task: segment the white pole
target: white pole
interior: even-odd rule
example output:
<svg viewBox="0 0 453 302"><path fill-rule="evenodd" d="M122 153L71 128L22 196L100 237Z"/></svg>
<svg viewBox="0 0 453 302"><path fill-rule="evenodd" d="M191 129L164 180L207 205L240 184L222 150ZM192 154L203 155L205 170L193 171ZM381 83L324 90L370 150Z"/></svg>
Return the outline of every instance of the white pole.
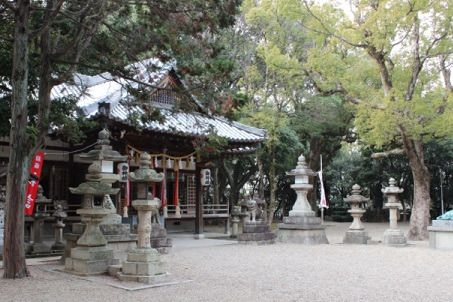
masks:
<svg viewBox="0 0 453 302"><path fill-rule="evenodd" d="M321 207L321 224L325 223L324 222L324 207ZM322 175L322 154L320 154L320 171Z"/></svg>
<svg viewBox="0 0 453 302"><path fill-rule="evenodd" d="M441 168L439 168L440 182L440 191L441 207L441 213L443 216L444 212L444 206L443 189L443 172Z"/></svg>

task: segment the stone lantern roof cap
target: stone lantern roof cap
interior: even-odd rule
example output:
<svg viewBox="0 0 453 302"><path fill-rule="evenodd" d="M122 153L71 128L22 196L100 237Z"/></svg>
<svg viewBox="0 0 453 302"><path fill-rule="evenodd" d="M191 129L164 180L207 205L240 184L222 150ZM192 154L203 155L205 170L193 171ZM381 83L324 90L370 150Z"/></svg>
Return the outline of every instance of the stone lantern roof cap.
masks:
<svg viewBox="0 0 453 302"><path fill-rule="evenodd" d="M350 195L343 199L347 203L360 203L364 202L369 201L369 198L365 197L366 196L361 195L362 190L363 191L360 186L361 185L356 184L352 186L351 195Z"/></svg>
<svg viewBox="0 0 453 302"><path fill-rule="evenodd" d="M90 194L88 195L103 196L107 194L110 195L115 195L119 192L120 188L113 188L109 185L101 182L88 181L83 183L82 183L77 187L70 187L69 189L72 194L81 195Z"/></svg>
<svg viewBox="0 0 453 302"><path fill-rule="evenodd" d="M399 194L405 191L403 190L405 189L400 188L397 186L396 185L396 181L394 178L390 178L389 181L389 186L384 188L385 189L381 189L382 192L387 195L395 194Z"/></svg>
<svg viewBox="0 0 453 302"><path fill-rule="evenodd" d="M151 163L150 158L151 160L151 156L146 152L142 152L140 156L140 167L136 170L133 172L129 172L129 176L132 182L161 182L164 178L164 173L158 173L153 169L150 168Z"/></svg>
<svg viewBox="0 0 453 302"><path fill-rule="evenodd" d="M86 182L82 183L77 187L70 187L69 189L71 193L79 195L89 194L92 195L101 196L107 194L117 194L120 189L118 188L112 188L111 185L101 182L102 178L101 174L101 166L96 162L91 164L88 168L88 174L86 174Z"/></svg>
<svg viewBox="0 0 453 302"><path fill-rule="evenodd" d="M80 154L80 159L97 160L108 160L116 162L123 162L127 160L127 156L123 156L117 151L113 150L110 144L110 132L106 129L102 129L98 134L98 138L96 147L88 152Z"/></svg>
<svg viewBox="0 0 453 302"><path fill-rule="evenodd" d="M300 175L313 176L317 175L317 173L315 172L307 166L305 157L302 153L298 158L297 167L289 172L286 172L287 175L296 176Z"/></svg>

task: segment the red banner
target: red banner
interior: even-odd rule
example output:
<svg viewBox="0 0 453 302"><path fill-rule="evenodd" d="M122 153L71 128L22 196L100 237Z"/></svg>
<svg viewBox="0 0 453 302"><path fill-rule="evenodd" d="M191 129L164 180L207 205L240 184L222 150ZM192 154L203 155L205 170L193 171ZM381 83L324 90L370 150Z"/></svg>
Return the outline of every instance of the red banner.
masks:
<svg viewBox="0 0 453 302"><path fill-rule="evenodd" d="M30 216L33 214L34 205L37 194L39 183L39 178L40 178L44 161L44 152L41 151L36 153L32 161L30 168L30 178L28 182L26 195L25 206L25 215Z"/></svg>

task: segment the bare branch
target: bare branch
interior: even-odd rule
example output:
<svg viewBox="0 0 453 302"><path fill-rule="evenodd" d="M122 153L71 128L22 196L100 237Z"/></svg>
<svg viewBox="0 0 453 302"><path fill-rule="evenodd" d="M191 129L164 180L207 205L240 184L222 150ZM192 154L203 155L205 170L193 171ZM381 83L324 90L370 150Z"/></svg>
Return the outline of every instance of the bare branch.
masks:
<svg viewBox="0 0 453 302"><path fill-rule="evenodd" d="M52 25L62 6L65 0L58 0L58 2L51 8L47 8L46 11L42 26L37 30L31 33L30 36L32 37L41 35L44 31L48 30L51 25Z"/></svg>
<svg viewBox="0 0 453 302"><path fill-rule="evenodd" d="M405 152L404 150L400 148L395 148L397 149L389 150L390 151L372 153L370 158L377 159L385 158L392 155L400 155L405 154Z"/></svg>
<svg viewBox="0 0 453 302"><path fill-rule="evenodd" d="M308 30L326 35L328 35L334 37L347 44L354 47L363 48L367 48L368 44L354 43L345 39L344 37L337 35L330 30L328 28L322 21L322 19L315 14L311 9L309 5L306 0L303 1L305 7L307 11L322 27L325 31L325 32L310 28L301 23L300 22L301 26L302 26Z"/></svg>

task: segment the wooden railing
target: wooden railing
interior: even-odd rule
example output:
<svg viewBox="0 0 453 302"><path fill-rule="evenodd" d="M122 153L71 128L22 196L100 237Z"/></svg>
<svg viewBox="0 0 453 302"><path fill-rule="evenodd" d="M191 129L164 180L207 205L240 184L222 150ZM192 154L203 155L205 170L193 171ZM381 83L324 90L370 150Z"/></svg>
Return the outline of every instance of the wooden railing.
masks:
<svg viewBox="0 0 453 302"><path fill-rule="evenodd" d="M223 218L229 216L229 208L228 204L203 204L203 217L208 218ZM168 214L168 218L173 219L178 218L195 218L196 214L195 209L196 211L195 204L180 204L180 217L176 216L176 209L175 205L168 205L167 208ZM66 211L69 215L69 220L80 220L80 216L76 214L76 210L80 208L80 205L69 205Z"/></svg>
<svg viewBox="0 0 453 302"><path fill-rule="evenodd" d="M228 204L203 204L203 217L210 218L220 218L229 216L229 208ZM181 218L195 218L195 204L180 204L180 212ZM168 218L172 219L173 218L178 218L176 214L176 205L167 205L168 214Z"/></svg>

